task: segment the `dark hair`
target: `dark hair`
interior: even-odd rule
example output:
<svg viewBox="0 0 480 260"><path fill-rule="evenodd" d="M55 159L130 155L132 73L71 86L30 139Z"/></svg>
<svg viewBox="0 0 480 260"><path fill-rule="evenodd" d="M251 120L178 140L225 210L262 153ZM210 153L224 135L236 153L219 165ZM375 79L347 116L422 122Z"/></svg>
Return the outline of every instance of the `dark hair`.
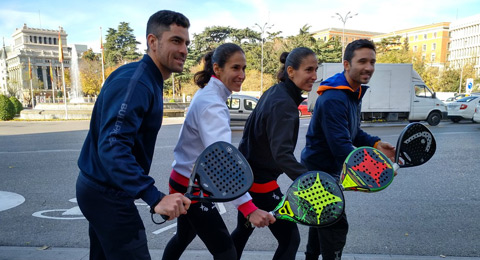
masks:
<svg viewBox="0 0 480 260"><path fill-rule="evenodd" d="M146 34L147 39L149 34L154 34L157 38L161 38L164 31L170 31L170 25L175 24L182 27L186 28L190 28L190 23L187 17L180 13L168 10L161 10L151 15L147 23ZM148 44L147 47L148 49Z"/></svg>
<svg viewBox="0 0 480 260"><path fill-rule="evenodd" d="M219 46L215 49L207 53L204 57L204 67L202 71L195 73L194 78L194 82L202 89L209 81L212 75L214 75L213 64L217 63L220 68L223 68L230 57L237 52L244 53L243 49L239 46L235 44L231 43L226 43Z"/></svg>
<svg viewBox="0 0 480 260"><path fill-rule="evenodd" d="M283 82L288 78L287 69L289 66L296 70L298 70L304 58L314 54L315 57L315 52L314 52L310 49L306 47L300 47L293 49L290 53L288 52L283 52L280 57L280 61L282 65L277 74L277 80Z"/></svg>
<svg viewBox="0 0 480 260"><path fill-rule="evenodd" d="M367 39L358 39L360 40L356 40L348 44L345 50L343 60L345 60L351 63L351 61L354 55L354 51L363 48L368 48L376 52L376 50L375 46L373 42Z"/></svg>

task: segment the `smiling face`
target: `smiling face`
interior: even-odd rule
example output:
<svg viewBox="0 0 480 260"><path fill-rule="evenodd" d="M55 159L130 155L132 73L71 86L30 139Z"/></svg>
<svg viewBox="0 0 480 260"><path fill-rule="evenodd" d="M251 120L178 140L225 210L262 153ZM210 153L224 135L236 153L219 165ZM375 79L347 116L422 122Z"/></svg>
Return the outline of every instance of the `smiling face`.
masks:
<svg viewBox="0 0 480 260"><path fill-rule="evenodd" d="M228 89L233 92L237 92L241 90L242 83L245 79L246 58L243 52L237 51L231 56L229 58L226 62L223 68L222 68L216 63L213 64L215 75L218 79L219 78Z"/></svg>
<svg viewBox="0 0 480 260"><path fill-rule="evenodd" d="M370 80L375 70L376 56L375 51L369 48L362 48L355 50L350 64L346 59L344 63L345 74L346 78L353 90L357 90L361 84L367 84Z"/></svg>
<svg viewBox="0 0 480 260"><path fill-rule="evenodd" d="M300 89L308 92L312 90L312 87L317 78L318 61L315 55L309 55L303 58L299 67L297 70L290 66L286 69L289 77L294 83Z"/></svg>
<svg viewBox="0 0 480 260"><path fill-rule="evenodd" d="M189 38L188 29L184 27L174 24L170 24L170 30L162 32L161 37L158 37L153 34L148 34L147 41L149 45L149 54L161 72L164 80L170 76L172 72L182 72L188 51L187 47L190 42Z"/></svg>

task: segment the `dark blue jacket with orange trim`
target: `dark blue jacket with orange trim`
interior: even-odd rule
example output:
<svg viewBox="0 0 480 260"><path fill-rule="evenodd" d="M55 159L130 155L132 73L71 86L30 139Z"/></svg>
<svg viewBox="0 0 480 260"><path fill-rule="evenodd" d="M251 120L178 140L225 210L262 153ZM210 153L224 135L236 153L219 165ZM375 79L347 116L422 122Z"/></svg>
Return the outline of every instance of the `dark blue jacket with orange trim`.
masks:
<svg viewBox="0 0 480 260"><path fill-rule="evenodd" d="M302 163L310 170L319 170L327 172L336 177L340 174L344 161L351 151L360 146L374 146L376 142L381 138L369 135L360 128L360 124L361 100L369 86L361 86L358 90L354 92L342 72L335 75L322 82L319 87L317 92L319 96L316 102L311 120L306 137L306 146L303 150L301 156Z"/></svg>

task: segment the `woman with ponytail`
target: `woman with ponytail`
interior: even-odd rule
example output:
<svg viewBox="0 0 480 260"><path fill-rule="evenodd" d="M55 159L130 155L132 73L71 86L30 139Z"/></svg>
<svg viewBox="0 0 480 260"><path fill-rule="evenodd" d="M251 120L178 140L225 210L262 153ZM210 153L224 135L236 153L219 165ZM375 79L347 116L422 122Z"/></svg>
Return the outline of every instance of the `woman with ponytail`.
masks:
<svg viewBox="0 0 480 260"><path fill-rule="evenodd" d="M283 195L277 183L277 178L284 172L292 181L308 170L295 159L294 152L298 136L299 124L298 106L303 100L301 91L311 91L313 84L317 78L316 72L318 67L318 61L314 52L307 48L301 47L293 50L289 53L283 53L280 58L282 66L277 75L278 84L274 85L262 95L254 110L247 120L242 138L239 145L239 149L247 159L253 171L254 177L254 183L249 192L253 199L253 203L263 210L271 211L278 205ZM278 220L273 224L268 226L270 230L279 243L273 259L295 259L300 241L299 231L295 223L283 220ZM237 221L237 226L232 235L237 252L237 259L240 259L243 250L255 227L244 225L248 220L239 211Z"/></svg>
<svg viewBox="0 0 480 260"><path fill-rule="evenodd" d="M226 42L204 56L204 69L194 74L194 81L200 88L196 93L190 105L174 151L174 161L169 183L170 193L186 193L190 176L196 159L205 148L214 142L223 141L231 143L230 115L226 102L229 96L234 92L240 91L242 83L245 79L246 60L244 52L238 45ZM163 259L167 260L178 259L192 240L198 235L215 259L233 260L237 258L233 241L214 203L193 201L186 215L179 217L177 223L177 232L167 245L164 251ZM251 196L247 193L232 202L245 217L250 219L254 225L261 227L266 226L276 221L268 212L259 209L252 203Z"/></svg>

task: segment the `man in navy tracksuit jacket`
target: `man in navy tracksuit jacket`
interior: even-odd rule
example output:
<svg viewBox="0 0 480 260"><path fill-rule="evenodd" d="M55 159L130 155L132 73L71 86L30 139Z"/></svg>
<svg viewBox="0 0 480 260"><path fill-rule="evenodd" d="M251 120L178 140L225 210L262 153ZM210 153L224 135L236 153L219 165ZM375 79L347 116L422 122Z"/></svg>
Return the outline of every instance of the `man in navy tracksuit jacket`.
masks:
<svg viewBox="0 0 480 260"><path fill-rule="evenodd" d="M151 16L147 25L147 54L139 61L122 66L111 74L104 84L93 110L89 130L78 161L80 172L76 185L77 199L80 209L89 222L90 252L90 259L150 259L144 226L134 201L140 198L151 207L151 212L166 215L171 219L185 213L190 204L190 200L179 194L165 195L154 186L154 179L148 176L151 164L158 132L161 126L163 113L163 80L168 78L172 72L182 72L187 53L189 20L182 14L170 11L159 11Z"/></svg>
<svg viewBox="0 0 480 260"><path fill-rule="evenodd" d="M306 146L301 153L301 162L310 170L320 170L328 173L338 180L344 161L351 151L360 146L371 146L380 150L390 158L394 158L395 148L389 144L381 141L379 137L369 135L360 128L360 120L361 100L368 87L361 84L367 84L373 74L376 60L375 47L372 42L365 40L356 40L348 45L345 51L344 62L344 71L336 74L321 83L317 91L319 96L316 102L306 137ZM320 252L323 260L340 260L348 231L348 224L345 213L338 222L333 225L323 228L310 228L306 253L306 260L318 259Z"/></svg>

